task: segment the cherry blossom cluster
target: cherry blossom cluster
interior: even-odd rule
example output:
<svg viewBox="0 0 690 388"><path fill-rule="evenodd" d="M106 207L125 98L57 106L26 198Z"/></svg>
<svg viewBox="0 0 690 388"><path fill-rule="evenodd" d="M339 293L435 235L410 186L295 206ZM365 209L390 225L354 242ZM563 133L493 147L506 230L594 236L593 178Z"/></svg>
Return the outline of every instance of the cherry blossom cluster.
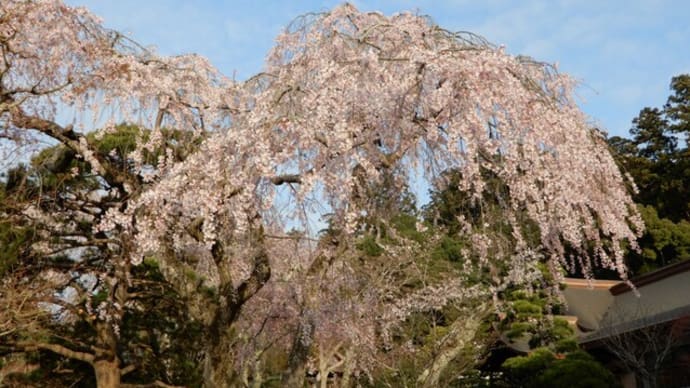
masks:
<svg viewBox="0 0 690 388"><path fill-rule="evenodd" d="M525 249L516 215L524 213L540 227L542 246L550 253L554 269L596 261L626 277L622 256L625 241L632 246L643 227L618 170L597 130L593 130L571 95L576 82L552 67L523 57L514 57L474 36L451 33L414 14L404 13L387 17L375 12L360 12L348 4L329 12L299 19L279 37L267 60L265 71L243 84L243 109L237 111L227 129L208 138L201 152L170 173L153 191L144 194L140 203L152 211L149 223L142 220L139 241L144 250L155 250L163 239L184 245L184 227L199 217L204 219L204 234L211 242L220 226L242 229L248 214L260 212L268 219L287 222L315 203L336 214L347 230L352 230L365 209L357 199L363 182L378 180L383 170L392 169L404 175L422 169L430 182L450 167L461 170L461 186L479 202L486 188L480 172L489 170L506 183L509 193L506 216L518 241L516 250ZM488 261L489 235L474 229L471 237ZM266 216L281 203L283 213Z"/></svg>

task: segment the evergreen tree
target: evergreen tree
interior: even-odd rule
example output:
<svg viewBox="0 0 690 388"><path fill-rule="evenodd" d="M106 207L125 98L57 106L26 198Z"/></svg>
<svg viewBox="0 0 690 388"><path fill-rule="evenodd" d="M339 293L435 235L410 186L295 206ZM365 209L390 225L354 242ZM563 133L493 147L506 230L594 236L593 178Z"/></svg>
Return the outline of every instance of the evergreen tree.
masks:
<svg viewBox="0 0 690 388"><path fill-rule="evenodd" d="M690 134L690 75L683 74L672 78L670 85L671 94L663 108L643 108L633 122L633 126L630 131L631 138L611 137L608 141L615 158L622 169L631 175L638 189L633 197L640 207L640 213L648 228L640 241L641 253L629 252L627 259L633 273L642 273L677 261L689 259L688 251L690 212L690 149L687 141Z"/></svg>

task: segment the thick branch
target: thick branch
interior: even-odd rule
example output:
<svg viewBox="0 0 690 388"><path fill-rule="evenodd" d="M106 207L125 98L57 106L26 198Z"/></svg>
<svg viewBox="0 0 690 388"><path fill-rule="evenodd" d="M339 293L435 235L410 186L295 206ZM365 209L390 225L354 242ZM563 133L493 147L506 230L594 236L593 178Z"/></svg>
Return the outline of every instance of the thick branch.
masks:
<svg viewBox="0 0 690 388"><path fill-rule="evenodd" d="M114 186L124 188L124 184L126 183L135 188L136 182L126 173L118 170L114 168L105 160L94 151L84 149L83 144L88 144L84 136L73 131L71 126L63 127L52 121L38 117L27 115L20 107L15 107L10 110L12 118L12 123L19 128L38 131L59 141L86 159L91 163L93 170L101 174L103 178ZM90 151L93 155L92 159L86 157L90 155L84 155Z"/></svg>
<svg viewBox="0 0 690 388"><path fill-rule="evenodd" d="M132 372L137 369L137 365L133 364L131 364L126 367L122 368L120 371L120 376L123 376L127 374Z"/></svg>
<svg viewBox="0 0 690 388"><path fill-rule="evenodd" d="M286 174L288 175L284 175L276 176L270 179L271 183L272 183L277 186L279 186L288 183L300 184L302 183L301 176L298 174Z"/></svg>
<svg viewBox="0 0 690 388"><path fill-rule="evenodd" d="M225 300L225 305L221 307L216 315L212 324L212 330L214 337L218 335L233 322L236 320L244 304L258 292L266 283L270 278L271 274L271 270L267 252L265 246L263 227L259 226L254 232L253 241L257 248L253 260L253 268L249 277L245 280L235 289L230 278L224 277L221 273L221 279L220 294ZM216 241L212 248L212 254L216 263L220 266L225 259L225 251L221 242Z"/></svg>
<svg viewBox="0 0 690 388"><path fill-rule="evenodd" d="M239 298L238 303L243 304L258 292L269 279L271 274L271 270L267 254L263 246L255 258L253 270L249 278L240 284L237 291Z"/></svg>
<svg viewBox="0 0 690 388"><path fill-rule="evenodd" d="M95 356L90 353L75 351L61 345L55 344L44 343L20 342L12 347L18 351L47 350L59 355L91 364L95 361Z"/></svg>
<svg viewBox="0 0 690 388"><path fill-rule="evenodd" d="M438 386L439 380L443 372L453 360L457 358L465 348L476 335L484 316L489 309L485 305L481 305L475 311L475 313L463 319L456 320L451 326L448 334L444 339L438 356L434 358L431 365L420 374L417 381L421 386L428 387Z"/></svg>

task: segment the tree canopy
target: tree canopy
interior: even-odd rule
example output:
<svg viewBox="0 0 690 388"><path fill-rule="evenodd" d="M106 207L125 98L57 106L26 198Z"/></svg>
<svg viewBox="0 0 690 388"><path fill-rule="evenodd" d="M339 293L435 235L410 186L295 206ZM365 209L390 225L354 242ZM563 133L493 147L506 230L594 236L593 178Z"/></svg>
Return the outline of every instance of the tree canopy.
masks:
<svg viewBox="0 0 690 388"><path fill-rule="evenodd" d="M374 369L421 350L418 384L437 385L452 361L463 357L471 365L482 351L482 320L492 311L501 311L506 290L539 282L548 266L552 284L565 269L580 268L588 277L599 263L626 278L624 248L635 246L643 224L602 134L591 129L572 97L573 80L550 66L525 57L514 57L473 34L447 32L427 18L407 12L390 16L359 11L350 4L296 19L277 39L262 72L243 83L232 82L197 55L164 57L109 29L85 9L68 7L58 0L38 1L10 0L0 5L0 135L5 149L38 150L46 139L55 146L30 156L31 165L12 169L3 185L0 236L12 257L3 257L3 300L16 307L0 316L2 353L43 351L91 365L100 388L135 380L158 384L183 384L180 365L197 364L198 385L261 384L263 371L280 371L282 384L299 386L309 371L317 371L323 387L329 375L341 372L344 386L356 378L372 380ZM440 190L450 185L466 205L459 214L451 205L430 207L426 218L417 214L404 190L418 178ZM414 319L421 314L439 317L429 330L415 331ZM317 235L313 221L329 214L327 233ZM674 99L669 111L680 117L686 113ZM28 300L21 289L37 289ZM170 345L170 341L199 340Z"/></svg>
<svg viewBox="0 0 690 388"><path fill-rule="evenodd" d="M690 75L682 74L672 78L670 85L671 94L662 108L644 107L633 121L633 126L630 130L631 138L612 137L607 140L620 167L633 178L636 188L633 198L641 208L641 214L647 226L647 231L640 241L642 252L631 252L628 256L628 261L632 270L636 272L645 272L678 261L689 259L688 252L690 245L690 161L688 112L690 108L690 96L687 89L690 84Z"/></svg>

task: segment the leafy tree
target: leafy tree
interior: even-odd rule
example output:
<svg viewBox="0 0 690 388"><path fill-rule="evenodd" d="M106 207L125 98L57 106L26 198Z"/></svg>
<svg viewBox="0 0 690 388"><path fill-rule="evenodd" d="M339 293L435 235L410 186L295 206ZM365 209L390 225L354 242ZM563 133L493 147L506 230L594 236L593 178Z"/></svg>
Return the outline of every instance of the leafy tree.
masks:
<svg viewBox="0 0 690 388"><path fill-rule="evenodd" d="M676 262L690 259L690 222L686 220L681 220L675 223L668 219L659 217L655 208L648 206L640 207L642 217L646 225L646 232L640 240L640 245L642 249L639 253L631 252L627 255L631 268L637 272L642 273Z"/></svg>
<svg viewBox="0 0 690 388"><path fill-rule="evenodd" d="M628 255L628 261L634 273L642 273L678 261L687 259L687 224L690 220L690 151L687 144L688 108L690 102L688 93L689 75L680 75L673 78L670 85L672 93L663 108L644 108L633 122L630 139L612 137L608 141L618 163L633 179L636 185L635 201L641 206L641 215L648 229L640 241L641 252L631 251Z"/></svg>
<svg viewBox="0 0 690 388"><path fill-rule="evenodd" d="M41 369L24 383L37 379L58 385L73 384L91 385L98 382L84 370L83 365L40 353L48 351L91 364L90 348L97 348L100 328L96 316L112 295L112 285L98 278L108 266L106 249L94 250L93 219L77 212L83 207L98 209L98 204L113 199L106 194L102 200L96 193L106 189L91 172L86 164L75 157L75 153L60 144L43 150L33 158L28 166L21 165L8 171L8 180L1 187L5 196L1 210L8 216L6 233L0 241L3 253L4 277L9 288L29 287L41 290L33 295L3 295L6 302L19 297L25 299L8 323L13 330L4 331L1 339L6 351L27 351L29 360L36 358ZM132 269L127 276L126 299L129 305L123 309L115 327L118 340L113 351L121 362L129 367L120 372L131 381L170 381L199 384L198 367L188 362L199 349L197 342L201 334L186 314L186 306L178 302L179 296L170 287L154 263L145 263ZM103 158L127 172L128 167L111 151L127 149L138 135L147 132L131 126L117 126L113 132L91 141ZM32 222L33 234L13 222L33 207L55 214L65 213L72 217L69 221L53 218L60 225L68 225L49 240L49 254L36 252L33 241L43 241L50 225ZM73 376L63 376L50 372L61 364L81 371ZM155 153L148 157L155 160Z"/></svg>
<svg viewBox="0 0 690 388"><path fill-rule="evenodd" d="M573 350L555 354L547 348L540 348L525 356L521 356L508 359L503 365L507 375L507 381L514 387L602 387L615 387L619 386L613 374L582 350Z"/></svg>
<svg viewBox="0 0 690 388"><path fill-rule="evenodd" d="M644 108L639 114L638 118L633 119L633 126L630 131L638 150L638 155L651 160L663 162L677 151L677 140L668 130L669 122L664 116L664 112L656 108Z"/></svg>
<svg viewBox="0 0 690 388"><path fill-rule="evenodd" d="M676 133L685 135L686 141L690 132L690 75L686 74L682 74L672 78L670 87L673 93L668 99L664 109L665 113L671 121L671 130Z"/></svg>
<svg viewBox="0 0 690 388"><path fill-rule="evenodd" d="M687 112L689 103L687 89L689 75L680 75L672 79L671 86L672 93L663 109L655 108L644 108L633 122L633 127L630 131L632 139L612 137L609 142L621 167L631 175L639 189L634 199L643 205L653 206L661 218L667 218L675 222L690 218L690 172L690 163L687 158L688 152L687 142L681 142L685 147L679 148L679 142L687 135L688 117Z"/></svg>

